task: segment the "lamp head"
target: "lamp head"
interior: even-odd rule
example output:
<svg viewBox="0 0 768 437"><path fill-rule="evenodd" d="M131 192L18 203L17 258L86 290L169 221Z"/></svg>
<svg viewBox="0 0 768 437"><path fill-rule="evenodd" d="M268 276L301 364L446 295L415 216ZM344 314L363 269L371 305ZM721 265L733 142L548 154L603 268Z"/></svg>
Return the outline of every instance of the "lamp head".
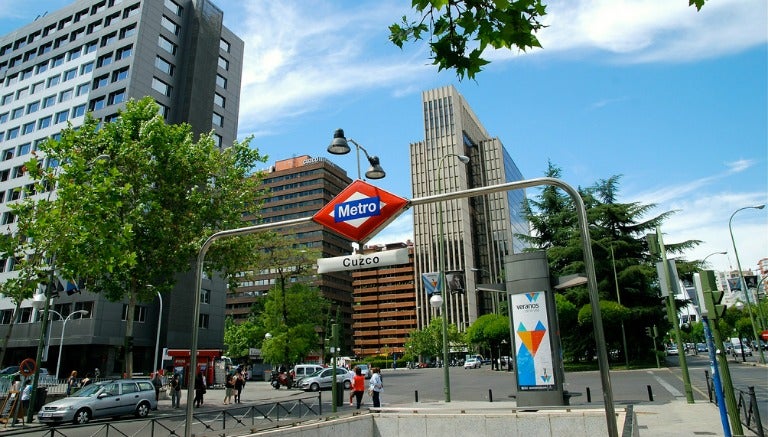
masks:
<svg viewBox="0 0 768 437"><path fill-rule="evenodd" d="M439 295L438 294L434 294L430 299L430 304L433 308L437 308L441 307L443 302L443 298Z"/></svg>
<svg viewBox="0 0 768 437"><path fill-rule="evenodd" d="M35 309L39 310L43 309L46 301L46 297L44 293L38 293L33 296L33 299L31 303L31 304Z"/></svg>
<svg viewBox="0 0 768 437"><path fill-rule="evenodd" d="M470 162L470 158L464 155L457 155L457 157L463 164L467 164Z"/></svg>
<svg viewBox="0 0 768 437"><path fill-rule="evenodd" d="M345 138L343 129L336 129L333 135L333 139L327 150L330 154L341 155L346 154L350 152L350 148L348 144L347 139Z"/></svg>
<svg viewBox="0 0 768 437"><path fill-rule="evenodd" d="M753 208L759 209L761 209L765 208L766 204L760 204L762 205L758 205Z"/></svg>
<svg viewBox="0 0 768 437"><path fill-rule="evenodd" d="M368 157L369 162L371 166L365 174L367 178L372 179L381 179L385 177L386 173L380 165L380 159L376 156Z"/></svg>
<svg viewBox="0 0 768 437"><path fill-rule="evenodd" d="M268 332L268 333L265 334L265 339L268 340L272 338L272 334Z"/></svg>

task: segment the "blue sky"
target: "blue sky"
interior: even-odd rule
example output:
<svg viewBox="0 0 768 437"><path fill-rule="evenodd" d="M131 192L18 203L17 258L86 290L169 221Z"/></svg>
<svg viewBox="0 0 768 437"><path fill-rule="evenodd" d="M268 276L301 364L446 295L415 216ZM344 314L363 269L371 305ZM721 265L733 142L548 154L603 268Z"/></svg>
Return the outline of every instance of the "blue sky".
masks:
<svg viewBox="0 0 768 437"><path fill-rule="evenodd" d="M573 186L587 186L614 175L622 175L620 201L658 204L653 212L678 211L663 227L665 243L697 238L705 243L684 255L693 260L727 249L728 256L714 255L708 260L714 269L724 270L737 267L728 227L729 216L740 207L768 203L768 6L764 0L710 0L700 13L687 5L688 0L573 0L548 2L547 28L539 36L544 48L523 54L507 50L487 54L493 61L475 80L458 81L453 71L439 72L430 63L425 44L411 44L402 51L387 41L387 26L410 12L410 0L355 1L289 0L219 0L213 2L225 12L225 24L246 42L239 136L254 135L253 145L270 156L270 162L301 154L330 158L354 177L357 169L355 154L338 157L325 152L334 130L340 127L373 155L378 155L388 176L375 184L405 198L411 198L408 155L409 144L422 139L421 90L452 84L463 94L490 133L500 138L527 179L542 176L549 160L563 169L562 179ZM732 223L742 268L754 268L759 259L768 257L768 209L739 211ZM41 14L69 4L71 0L3 0L0 4L0 34L6 34ZM411 236L411 215L406 213L371 240L375 243L401 241Z"/></svg>

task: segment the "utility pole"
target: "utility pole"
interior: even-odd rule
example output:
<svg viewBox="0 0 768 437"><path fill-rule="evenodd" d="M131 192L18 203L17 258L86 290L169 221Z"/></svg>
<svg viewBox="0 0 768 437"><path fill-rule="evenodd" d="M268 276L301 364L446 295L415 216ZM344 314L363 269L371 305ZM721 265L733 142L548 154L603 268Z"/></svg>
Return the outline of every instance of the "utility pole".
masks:
<svg viewBox="0 0 768 437"><path fill-rule="evenodd" d="M655 239L652 233L648 239L650 249L652 253L657 253L661 258L662 267L659 271L659 279L664 291L665 285L668 292L666 298L666 306L668 319L675 331L676 341L678 349L678 357L684 384L684 389L688 403L694 403L693 393L685 353L685 349L682 340L680 327L677 318L677 312L675 306L674 295L678 285L673 283L674 281L670 267L667 259L666 252L660 228L656 227Z"/></svg>

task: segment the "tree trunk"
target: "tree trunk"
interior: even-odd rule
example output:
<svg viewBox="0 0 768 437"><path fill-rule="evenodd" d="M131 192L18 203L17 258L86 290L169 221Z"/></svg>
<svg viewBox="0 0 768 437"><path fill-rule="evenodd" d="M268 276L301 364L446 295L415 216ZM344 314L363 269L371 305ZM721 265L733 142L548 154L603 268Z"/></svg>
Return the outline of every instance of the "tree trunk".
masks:
<svg viewBox="0 0 768 437"><path fill-rule="evenodd" d="M133 334L134 330L134 318L136 303L136 298L135 287L132 286L129 294L129 298L127 306L126 326L125 349L125 372L127 378L132 378L133 372L133 342L134 338Z"/></svg>
<svg viewBox="0 0 768 437"><path fill-rule="evenodd" d="M4 363L6 353L8 344L12 333L12 331L20 316L20 307L21 303L19 300L16 305L12 319L11 324L9 325L7 333L3 340L3 344L0 353L0 364L2 367L6 367Z"/></svg>

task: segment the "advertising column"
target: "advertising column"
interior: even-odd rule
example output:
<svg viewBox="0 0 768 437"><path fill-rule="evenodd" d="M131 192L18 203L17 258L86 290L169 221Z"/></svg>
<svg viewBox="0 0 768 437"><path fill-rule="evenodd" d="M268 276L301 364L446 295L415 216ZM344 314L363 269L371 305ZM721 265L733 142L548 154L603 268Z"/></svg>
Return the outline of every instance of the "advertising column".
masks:
<svg viewBox="0 0 768 437"><path fill-rule="evenodd" d="M509 256L506 263L507 283L511 313L511 330L513 334L517 388L517 406L549 406L566 405L563 395L563 371L559 333L553 292L550 281L546 253L542 251Z"/></svg>

